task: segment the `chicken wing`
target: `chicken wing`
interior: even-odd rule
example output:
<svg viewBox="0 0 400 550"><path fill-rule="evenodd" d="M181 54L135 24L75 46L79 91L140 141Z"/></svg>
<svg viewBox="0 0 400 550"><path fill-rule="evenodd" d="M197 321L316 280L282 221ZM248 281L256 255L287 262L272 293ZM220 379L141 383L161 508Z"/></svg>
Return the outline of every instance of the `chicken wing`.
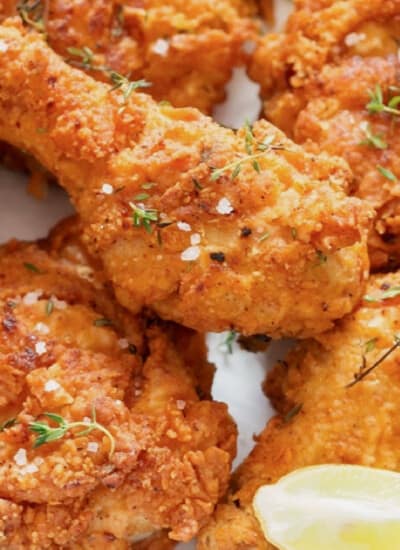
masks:
<svg viewBox="0 0 400 550"><path fill-rule="evenodd" d="M351 310L360 298L368 269L365 241L371 213L359 200L345 196L349 172L346 164L326 156L308 155L269 124L262 122L252 128L248 125L237 134L219 126L195 110L156 105L151 98L122 86L122 90L114 90L64 63L38 34L24 31L18 22L9 21L0 28L0 138L33 154L54 174L69 193L83 221L86 241L95 256L102 259L107 278L112 281L118 301L135 313L148 304L163 317L202 331L236 329L245 334L266 333L273 337L288 335L304 336L326 330L333 321Z"/></svg>
<svg viewBox="0 0 400 550"><path fill-rule="evenodd" d="M397 129L400 112L397 108L399 63L397 52L400 33L400 2L359 2L353 1L298 2L298 9L290 19L285 35L264 38L255 56L252 75L263 83L266 116L310 151L317 153L322 151L342 157L349 163L354 175L353 194L369 203L377 212L369 238L369 249L372 268L376 270L399 267L400 261L400 187L397 179L400 174L398 159L400 148ZM389 103L396 106L390 110Z"/></svg>
<svg viewBox="0 0 400 550"><path fill-rule="evenodd" d="M252 498L261 485L273 483L289 472L305 466L334 463L355 464L400 471L400 434L398 422L398 411L400 400L400 355L399 346L400 314L399 303L400 273L371 278L367 297L359 309L339 322L336 328L320 336L314 341L304 341L291 352L285 361L281 361L270 374L264 388L278 412L258 438L253 452L234 475L228 503L221 506L212 522L202 533L199 550L272 549L264 537L252 511Z"/></svg>
<svg viewBox="0 0 400 550"><path fill-rule="evenodd" d="M211 112L213 106L224 99L225 93L224 88L231 75L232 68L244 61L243 44L258 30L255 18L257 12L255 0L219 0L212 2L208 0L143 0L139 1L125 0L0 0L0 20L19 12L26 24L46 33L49 43L58 53L99 78L104 78L108 81L107 71L94 70L94 66L107 68L136 80L144 79L152 84L148 90L156 100L166 100L177 106L194 106L207 113Z"/></svg>
<svg viewBox="0 0 400 550"><path fill-rule="evenodd" d="M212 368L206 363L204 338L186 329L159 322L155 317L137 318L117 305L88 260L70 221L58 229L47 242L38 244L11 242L0 249L1 309L0 348L0 442L0 547L15 550L130 548L161 550L172 547L172 540L190 540L209 516L228 482L231 461L235 451L236 430L225 405L211 402L208 397Z"/></svg>

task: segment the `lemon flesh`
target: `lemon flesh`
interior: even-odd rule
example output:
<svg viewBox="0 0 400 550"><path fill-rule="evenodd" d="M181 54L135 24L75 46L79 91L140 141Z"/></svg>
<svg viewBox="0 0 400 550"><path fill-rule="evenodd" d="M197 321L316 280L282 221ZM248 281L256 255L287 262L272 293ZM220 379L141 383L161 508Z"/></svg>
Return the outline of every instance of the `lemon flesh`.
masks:
<svg viewBox="0 0 400 550"><path fill-rule="evenodd" d="M253 500L253 507L267 540L280 550L400 550L400 474L390 471L351 465L323 465L298 470L282 478L275 485L265 485L258 490Z"/></svg>

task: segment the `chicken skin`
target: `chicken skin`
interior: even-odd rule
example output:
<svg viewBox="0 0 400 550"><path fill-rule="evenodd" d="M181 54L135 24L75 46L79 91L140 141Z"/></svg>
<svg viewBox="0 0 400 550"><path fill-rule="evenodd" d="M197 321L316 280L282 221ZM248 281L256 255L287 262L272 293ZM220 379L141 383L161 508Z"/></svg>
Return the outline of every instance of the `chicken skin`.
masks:
<svg viewBox="0 0 400 550"><path fill-rule="evenodd" d="M354 1L297 2L298 8L289 20L286 33L279 36L265 37L255 56L251 75L262 83L266 117L313 153L325 152L344 158L353 170L354 178L352 194L368 202L377 212L369 238L369 250L372 270L394 269L400 265L400 189L398 179L400 175L398 125L400 112L397 108L399 77L398 40L400 36L400 1L359 2Z"/></svg>
<svg viewBox="0 0 400 550"><path fill-rule="evenodd" d="M272 337L287 335L303 337L326 330L334 320L351 311L361 296L368 271L366 236L372 212L361 201L346 196L349 174L347 165L339 160L306 153L265 121L237 132L219 126L195 110L156 105L147 95L114 90L64 63L36 32L26 32L18 22L9 20L0 29L0 72L0 138L31 153L57 177L70 196L82 218L86 241L93 255L102 260L107 279L112 281L118 301L136 314L144 306L150 306L162 317L201 331L235 329L245 334L267 333Z"/></svg>
<svg viewBox="0 0 400 550"><path fill-rule="evenodd" d="M274 483L289 472L306 466L335 463L354 464L400 471L400 434L398 422L398 410L400 399L400 314L399 303L400 273L371 277L366 298L356 312L339 321L337 327L314 340L305 341L297 345L287 358L276 366L267 379L265 390L278 412L259 437L252 453L235 474L227 504L220 506L210 525L202 531L199 550L241 550L245 549L268 550L274 548L265 540L252 509L252 500L257 489L262 485Z"/></svg>
<svg viewBox="0 0 400 550"><path fill-rule="evenodd" d="M118 306L93 269L69 221L56 230L48 242L37 244L11 242L0 249L1 308L0 349L1 388L0 395L0 532L0 548L16 550L128 548L163 550L173 547L173 540L190 540L206 521L228 483L231 461L235 451L236 430L225 405L211 402L208 398L212 372L205 359L204 338L187 329L160 322L153 317L137 318Z"/></svg>
<svg viewBox="0 0 400 550"><path fill-rule="evenodd" d="M230 77L233 67L241 64L244 60L243 45L257 30L256 18L257 10L255 0L167 0L86 0L0 0L0 20L19 12L26 24L46 33L50 45L63 57L89 71L96 77L109 81L108 72L94 69L101 67L111 69L134 80L146 79L151 85L148 90L156 100L166 100L179 107L192 106L210 114L213 106L225 98L224 88ZM84 59L85 51L89 58Z"/></svg>

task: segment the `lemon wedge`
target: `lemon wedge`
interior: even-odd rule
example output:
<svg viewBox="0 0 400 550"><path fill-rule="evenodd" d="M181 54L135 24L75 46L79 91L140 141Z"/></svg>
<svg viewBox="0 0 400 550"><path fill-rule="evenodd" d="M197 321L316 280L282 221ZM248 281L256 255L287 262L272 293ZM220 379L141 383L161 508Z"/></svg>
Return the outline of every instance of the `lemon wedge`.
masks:
<svg viewBox="0 0 400 550"><path fill-rule="evenodd" d="M276 484L262 486L257 492L253 500L253 507L267 540L280 550L400 550L400 474L395 472L359 466L345 465L322 465L297 470L279 480Z"/></svg>

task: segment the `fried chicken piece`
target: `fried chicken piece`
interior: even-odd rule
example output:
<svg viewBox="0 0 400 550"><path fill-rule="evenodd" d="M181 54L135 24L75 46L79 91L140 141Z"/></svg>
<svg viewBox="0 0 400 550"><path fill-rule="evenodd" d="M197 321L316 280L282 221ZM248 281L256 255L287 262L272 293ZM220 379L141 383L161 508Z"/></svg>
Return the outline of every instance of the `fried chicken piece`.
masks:
<svg viewBox="0 0 400 550"><path fill-rule="evenodd" d="M377 212L369 238L369 251L372 269L377 270L397 268L400 264L400 188L397 179L400 174L398 159L400 143L397 137L398 115L385 112L377 113L369 112L367 106L377 89L381 90L384 103L397 94L399 64L397 52L400 35L400 2L367 2L362 10L357 1L340 2L298 3L298 9L289 21L286 33L278 38L264 38L265 46L260 47L254 61L253 76L260 79L273 77L264 87L266 116L311 152L318 153L322 151L344 158L353 170L354 177L353 194L369 203ZM265 62L271 58L270 47L275 53L275 57L280 56L282 43L285 44L287 59L274 65L282 72L280 78ZM279 92L273 92L269 87L272 82L278 84ZM320 56L311 56L317 50ZM316 18L320 25L316 31Z"/></svg>
<svg viewBox="0 0 400 550"><path fill-rule="evenodd" d="M86 240L93 254L102 260L107 277L113 284L118 301L135 313L148 304L162 317L199 330L236 329L243 334L295 335L301 337L325 330L338 318L351 310L360 298L367 273L366 233L372 213L359 200L346 197L348 167L339 160L307 154L265 121L237 133L220 127L195 110L158 106L147 95L132 93L126 102L121 93L66 65L37 34L25 32L18 23L10 21L1 27L0 138L31 152L53 173L68 192L82 218Z"/></svg>
<svg viewBox="0 0 400 550"><path fill-rule="evenodd" d="M326 63L334 63L355 55L368 56L398 52L396 38L399 34L400 20L400 0L370 0L366 2L362 0L296 0L294 13L289 17L284 33L270 34L260 38L250 71L252 77L261 84L262 96L266 99L265 110L268 118L273 118L283 92L301 89L311 79L317 79L320 71ZM292 105L288 100L287 110L291 108L296 112L295 98ZM291 114L287 112L286 124L290 129Z"/></svg>
<svg viewBox="0 0 400 550"><path fill-rule="evenodd" d="M99 278L77 238L76 229L69 222L59 227L48 242L37 244L11 242L0 249L0 368L2 374L0 384L0 528L0 548L37 550L64 548L69 550L102 548L123 549L134 548L159 550L173 547L171 540L190 540L210 515L219 497L227 486L231 462L235 452L236 430L225 405L198 398L209 393L211 368L206 362L204 338L184 328L160 322L155 317L137 318L118 306ZM40 433L32 431L32 423L37 422L58 428L57 418L47 418L46 413L58 414L69 423L98 421L94 429L85 431L81 424L34 448Z"/></svg>
<svg viewBox="0 0 400 550"><path fill-rule="evenodd" d="M0 0L0 20L17 13L17 6L22 17L33 26L45 31L51 47L66 59L88 70L92 67L106 67L134 80L145 79L152 84L148 90L156 100L166 100L179 107L192 106L210 114L213 106L225 98L225 86L231 76L232 68L244 62L243 44L247 39L251 39L257 30L256 18L257 10L255 0L167 0L142 0L138 2L130 0L50 0L34 1ZM106 71L91 71L95 77L110 81ZM88 50L90 60L85 63L82 57Z"/></svg>
<svg viewBox="0 0 400 550"><path fill-rule="evenodd" d="M273 547L266 542L252 510L252 500L257 489L264 484L274 483L289 472L305 466L335 463L356 464L399 471L400 467L400 433L398 425L398 410L400 399L400 350L392 348L400 328L399 292L393 292L393 298L380 301L388 290L400 287L400 273L371 278L367 293L376 301L364 302L359 309L339 322L336 328L313 340L309 340L297 345L284 362L280 362L270 374L265 385L266 392L278 412L258 438L253 452L234 475L228 503L220 507L211 524L202 532L199 550L269 549ZM349 386L360 374L373 365L391 348L391 352L381 364L356 384Z"/></svg>

